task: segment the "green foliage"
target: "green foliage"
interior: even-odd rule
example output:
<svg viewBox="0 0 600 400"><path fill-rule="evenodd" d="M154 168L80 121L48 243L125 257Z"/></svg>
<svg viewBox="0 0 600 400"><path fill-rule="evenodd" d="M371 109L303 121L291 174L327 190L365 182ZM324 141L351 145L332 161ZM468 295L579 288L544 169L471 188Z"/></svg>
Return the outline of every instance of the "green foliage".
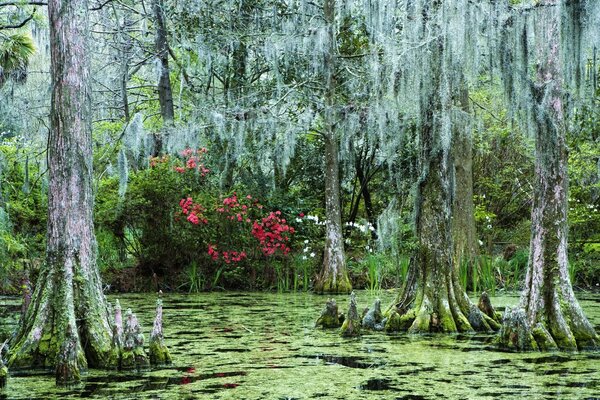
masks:
<svg viewBox="0 0 600 400"><path fill-rule="evenodd" d="M15 140L6 140L0 148L0 292L18 292L21 279L27 275L36 275L36 270L44 256L45 244L45 234L47 213L46 206L46 197L39 179L39 165L35 163L28 163L28 169L26 174L24 161L27 157L29 149L21 149L13 144ZM34 177L34 182L30 184L29 177Z"/></svg>
<svg viewBox="0 0 600 400"><path fill-rule="evenodd" d="M0 32L0 87L4 84L9 77L13 77L16 81L23 81L27 74L26 72L29 59L35 51L35 47L32 39L29 34L21 33L16 33L9 35L4 34Z"/></svg>

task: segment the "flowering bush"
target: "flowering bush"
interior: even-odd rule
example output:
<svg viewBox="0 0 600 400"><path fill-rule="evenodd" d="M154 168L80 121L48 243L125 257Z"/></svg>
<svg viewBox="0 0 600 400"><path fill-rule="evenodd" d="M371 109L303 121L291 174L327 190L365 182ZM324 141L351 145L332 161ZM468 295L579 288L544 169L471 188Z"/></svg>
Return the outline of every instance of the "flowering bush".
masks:
<svg viewBox="0 0 600 400"><path fill-rule="evenodd" d="M209 234L207 246L207 253L211 260L219 264L237 264L250 258L255 259L261 256L268 258L277 256L285 258L290 252L289 242L295 231L281 215L280 211L271 212L265 217L261 217L263 206L250 195L239 197L236 193L224 198L221 203L215 206L212 212L207 211L207 208L194 201L190 196L179 201L180 211L176 216L176 220L181 220L181 216L185 216L187 221L193 225L212 225L212 229Z"/></svg>

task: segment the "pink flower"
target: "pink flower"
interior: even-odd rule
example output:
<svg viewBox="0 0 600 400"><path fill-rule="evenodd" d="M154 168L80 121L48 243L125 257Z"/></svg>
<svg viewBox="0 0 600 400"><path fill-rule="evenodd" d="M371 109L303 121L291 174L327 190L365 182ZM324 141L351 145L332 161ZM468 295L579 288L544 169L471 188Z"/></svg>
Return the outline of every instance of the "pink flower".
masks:
<svg viewBox="0 0 600 400"><path fill-rule="evenodd" d="M190 222L195 225L197 225L199 223L199 219L197 215L192 212L188 215L187 220Z"/></svg>

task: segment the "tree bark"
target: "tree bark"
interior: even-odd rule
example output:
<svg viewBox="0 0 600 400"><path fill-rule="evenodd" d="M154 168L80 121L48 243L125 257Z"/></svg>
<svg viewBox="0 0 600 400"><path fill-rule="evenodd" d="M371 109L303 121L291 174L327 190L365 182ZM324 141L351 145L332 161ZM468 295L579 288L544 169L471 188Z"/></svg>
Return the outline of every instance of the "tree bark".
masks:
<svg viewBox="0 0 600 400"><path fill-rule="evenodd" d="M159 79L157 87L158 91L161 114L163 121L163 128L161 133L155 136L155 142L154 155L156 156L162 153L163 149L163 145L168 135L169 128L172 128L174 119L174 107L171 83L170 79L169 56L169 49L167 37L167 31L164 12L164 5L163 0L153 0L153 9L156 27L155 47L160 69L159 74Z"/></svg>
<svg viewBox="0 0 600 400"><path fill-rule="evenodd" d="M565 138L565 126L563 113L562 84L562 75L560 67L560 15L555 7L549 7L544 12L555 13L549 18L543 18L537 28L547 47L539 49L537 68L538 84L533 87L535 119L533 119L536 145L535 172L529 261L525 281L525 287L517 310L508 310L504 317L500 340L500 346L513 350L577 350L599 347L600 339L585 316L574 294L568 271L568 226L567 221L568 197L567 148ZM545 0L544 5L558 5L560 0Z"/></svg>
<svg viewBox="0 0 600 400"><path fill-rule="evenodd" d="M50 0L48 4L50 27L52 91L51 118L48 153L49 167L47 244L46 261L40 272L31 304L14 339L9 364L13 368L43 367L56 369L58 382L66 383L78 378L80 369L89 367L105 367L116 366L118 359L117 351L112 347L112 332L107 305L96 266L96 245L93 221L92 162L90 76L87 40L88 36L88 0Z"/></svg>
<svg viewBox="0 0 600 400"><path fill-rule="evenodd" d="M345 258L342 228L340 192L339 163L339 145L336 130L335 92L336 88L334 72L335 68L334 62L335 42L334 24L335 20L335 0L324 0L324 15L327 26L329 45L324 55L324 69L326 84L324 121L325 131L323 135L325 151L325 189L326 221L326 236L323 265L321 273L315 285L316 291L320 293L347 293L351 291L351 285L348 275Z"/></svg>
<svg viewBox="0 0 600 400"><path fill-rule="evenodd" d="M452 210L453 262L458 270L463 263L467 263L471 276L473 273L473 269L477 267L476 260L478 253L473 196L473 178L472 167L473 163L472 146L472 135L469 124L454 124L452 143L454 177L454 190ZM457 93L457 103L460 104L460 109L466 113L469 111L468 100L468 90L465 82L461 80Z"/></svg>
<svg viewBox="0 0 600 400"><path fill-rule="evenodd" d="M453 255L453 235L452 222L454 179L454 163L451 150L453 129L444 130L443 121L451 120L452 102L444 103L442 93L449 89L443 80L456 66L445 65L445 44L438 18L442 2L432 2L423 7L423 35L438 38L426 44L427 59L422 65L420 117L418 129L419 163L420 176L416 184L415 203L415 226L417 242L417 249L411 260L409 276L402 291L386 313L388 318L385 329L389 331L407 330L412 333L431 332L463 332L476 330L485 331L498 329L499 325L495 320L482 313L469 299L459 282L457 267Z"/></svg>

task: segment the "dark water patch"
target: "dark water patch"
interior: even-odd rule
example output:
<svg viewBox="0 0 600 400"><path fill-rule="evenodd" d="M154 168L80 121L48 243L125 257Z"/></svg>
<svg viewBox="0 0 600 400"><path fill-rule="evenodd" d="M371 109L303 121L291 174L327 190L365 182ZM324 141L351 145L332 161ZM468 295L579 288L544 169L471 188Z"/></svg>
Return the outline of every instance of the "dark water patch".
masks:
<svg viewBox="0 0 600 400"><path fill-rule="evenodd" d="M232 352L238 353L249 352L251 351L251 349L245 348L218 348L214 349L215 352L219 352L223 353Z"/></svg>
<svg viewBox="0 0 600 400"><path fill-rule="evenodd" d="M468 370L467 371L455 372L451 372L453 371L448 372L447 375L456 376L472 376L476 375L480 373L480 371L476 371Z"/></svg>
<svg viewBox="0 0 600 400"><path fill-rule="evenodd" d="M369 380L362 384L357 387L358 390L375 391L390 390L395 388L391 384L391 380L387 379L378 379L374 378Z"/></svg>
<svg viewBox="0 0 600 400"><path fill-rule="evenodd" d="M398 375L417 375L424 372L432 372L436 370L436 368L432 366L427 366L429 367L416 368L416 369L400 371Z"/></svg>
<svg viewBox="0 0 600 400"><path fill-rule="evenodd" d="M513 361L509 359L498 359L490 361L490 364L495 365L503 365L512 363Z"/></svg>
<svg viewBox="0 0 600 400"><path fill-rule="evenodd" d="M526 363L537 364L564 363L572 360L569 358L564 356L556 355L552 355L550 356L546 356L530 358L526 358L522 360L522 361Z"/></svg>
<svg viewBox="0 0 600 400"><path fill-rule="evenodd" d="M355 356L344 356L328 355L322 354L320 355L311 356L301 355L294 355L293 357L310 359L321 360L326 364L333 364L340 365L351 368L364 369L372 368L377 367L383 365L379 362L365 360L363 357Z"/></svg>
<svg viewBox="0 0 600 400"><path fill-rule="evenodd" d="M538 373L541 375L570 375L571 373L576 374L580 372L571 371L570 369L566 368L559 368L561 369L556 369L546 370L542 372Z"/></svg>
<svg viewBox="0 0 600 400"><path fill-rule="evenodd" d="M219 372L208 374L195 374L195 368L189 367L183 371L184 375L173 377L158 377L154 376L147 379L144 383L133 388L130 390L137 392L161 389L165 389L170 386L185 385L199 381L203 381L213 379L241 376L247 375L246 371ZM228 384L220 384L222 385L215 384L215 387L224 387ZM236 383L231 383L231 385L240 386Z"/></svg>
<svg viewBox="0 0 600 400"><path fill-rule="evenodd" d="M581 382L554 382L546 383L545 386L548 387L565 387L576 388L574 387L581 388L595 388L599 386L600 381L597 381L593 380L595 381Z"/></svg>
<svg viewBox="0 0 600 400"><path fill-rule="evenodd" d="M507 385L502 385L502 388L510 389L523 390L531 389L531 387L526 385L514 384L509 384Z"/></svg>
<svg viewBox="0 0 600 400"><path fill-rule="evenodd" d="M465 347L459 350L462 352L482 352L483 349L480 347Z"/></svg>
<svg viewBox="0 0 600 400"><path fill-rule="evenodd" d="M428 400L428 397L425 397L421 395L416 395L411 394L403 396L399 397L396 397L396 400Z"/></svg>

